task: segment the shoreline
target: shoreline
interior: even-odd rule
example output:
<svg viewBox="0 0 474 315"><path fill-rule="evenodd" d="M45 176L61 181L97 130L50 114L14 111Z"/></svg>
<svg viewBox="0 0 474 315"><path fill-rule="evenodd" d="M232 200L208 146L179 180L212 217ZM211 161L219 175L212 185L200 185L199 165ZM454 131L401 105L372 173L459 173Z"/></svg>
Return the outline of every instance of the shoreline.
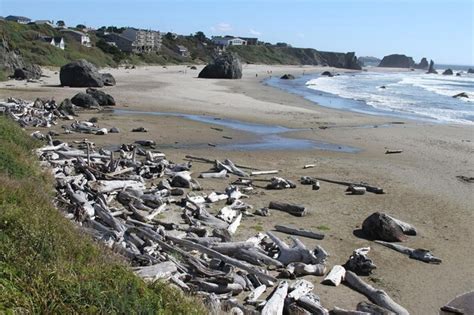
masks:
<svg viewBox="0 0 474 315"><path fill-rule="evenodd" d="M115 97L119 104L116 109L204 114L249 122L305 129L291 135L299 138L319 140L362 148L361 152L353 154L317 150L273 151L222 151L217 148L171 148L165 150L172 160L181 161L187 153L212 159L228 157L240 163L266 169L280 169L282 177L297 181L300 176L319 176L339 180L363 181L383 187L388 193L384 195L347 196L339 185L323 184L320 191L314 192L302 186L290 191L266 191L263 195L253 196L248 200L256 209L268 205L268 201L278 199L308 205L311 213L303 220L275 212L270 217L245 219L236 236L239 240L256 234L257 229L272 230L274 225L283 222L312 230L321 226L328 226L327 238L320 242L302 239L308 247L320 244L331 253L328 265L343 264L355 248L371 246L370 256L378 266L373 276L373 285L386 291L398 302L414 314L435 313L444 303L474 287L473 277L465 277L473 272L471 262L474 250L471 244L473 236L472 222L474 198L472 194L472 184L463 183L455 178L459 175L474 176L472 157L474 150L474 128L466 125L449 125L419 124L401 119L405 124L393 124L389 127L363 128L359 126L380 126L395 120L386 117L365 115L325 108L301 97L259 83L270 67L273 76L304 71L323 71L331 68L247 65L242 80L228 81L195 78L199 70L184 74L183 66L169 67L144 67L133 70L116 69L111 73L117 78L117 86L101 89ZM108 113L84 112L80 119L98 117L100 125L120 127L121 133L102 136L78 134L67 136L68 141L86 138L99 144L127 143L148 137L162 143L228 143L221 135L231 136L236 141L251 139L247 133L225 128L221 132L210 128L207 124L174 117L132 116L122 117ZM354 236L353 232L369 214L376 211L384 211L416 226L421 234L408 240L404 245L415 248L428 248L444 260L441 265L428 265L411 259ZM59 101L85 89L53 87L59 81L53 71L43 84L17 83L19 90L4 89L5 83L0 84L0 98L11 96L29 99L53 96ZM335 288L320 285L321 277L305 277L315 284L315 291L320 295L322 304L328 308L335 306L352 308L365 297L344 286ZM150 130L147 134L130 133L131 127L144 126ZM218 189L222 186L211 181L202 181L207 190ZM402 149L403 153L395 155L384 155L385 149ZM196 172L208 170L208 166L196 163ZM304 164L317 164L314 169L302 170ZM423 290L414 287L413 283L423 283ZM63 132L59 125L55 130Z"/></svg>

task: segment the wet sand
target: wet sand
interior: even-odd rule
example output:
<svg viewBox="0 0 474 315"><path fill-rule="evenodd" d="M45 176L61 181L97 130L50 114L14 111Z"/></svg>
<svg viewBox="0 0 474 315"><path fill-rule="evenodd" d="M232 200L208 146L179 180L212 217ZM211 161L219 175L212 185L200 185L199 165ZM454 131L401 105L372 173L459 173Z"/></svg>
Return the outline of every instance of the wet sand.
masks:
<svg viewBox="0 0 474 315"><path fill-rule="evenodd" d="M243 80L208 80L195 78L199 72L182 66L158 67L140 67L136 69L110 69L117 81L117 86L102 89L114 96L118 104L115 108L138 111L174 112L240 120L246 122L305 129L290 133L289 137L319 141L358 148L359 152L353 153L319 150L282 150L246 151L230 150L221 148L232 143L256 141L257 136L253 133L177 117L142 115L115 115L109 112L89 112L81 114L81 118L98 117L100 126L120 128L121 133L98 136L74 134L66 139L89 139L103 145L129 142L139 139L151 139L156 141L171 160L182 161L187 154L209 158L230 159L237 163L264 169L279 169L282 177L297 181L302 175L315 176L346 181L363 181L382 187L388 192L384 195L367 194L362 196L345 195L345 187L322 182L320 191L312 191L311 187L298 185L297 189L278 191L260 190L247 201L256 208L267 206L269 201L276 200L305 204L310 210L308 216L299 218L275 211L268 217L244 218L235 238L243 239L260 231L271 230L275 224L287 224L326 232L326 239L319 241L301 238L307 246L321 245L331 254L327 265L343 264L355 248L368 246L372 248L369 255L378 267L366 281L385 291L413 314L436 314L440 307L456 296L474 288L473 238L474 185L457 180L457 175L474 176L474 127L462 125L439 125L340 111L318 106L300 97L264 85L259 82L270 75L276 76L285 73L300 75L304 72L321 72L329 68L245 65ZM442 265L429 265L355 236L354 232L368 215L376 211L386 212L417 227L419 235L408 240L404 245L414 248L427 248L443 260ZM0 83L0 99L11 96L29 99L40 97L54 97L59 101L84 89L58 87L58 75L52 71L46 73L51 76L40 83L8 82ZM323 306L330 309L334 306L350 309L366 298L345 286L331 287L320 285L322 277L306 277L315 283L314 292L320 296ZM220 191L235 178L224 180L201 180L206 192L216 189ZM196 174L209 169L210 164L194 163L193 169ZM149 129L149 133L130 133L131 128L143 126ZM386 149L402 149L402 154L385 155ZM302 170L304 164L316 164L315 168ZM212 207L216 213L223 205L219 204ZM396 121L404 124L389 124Z"/></svg>

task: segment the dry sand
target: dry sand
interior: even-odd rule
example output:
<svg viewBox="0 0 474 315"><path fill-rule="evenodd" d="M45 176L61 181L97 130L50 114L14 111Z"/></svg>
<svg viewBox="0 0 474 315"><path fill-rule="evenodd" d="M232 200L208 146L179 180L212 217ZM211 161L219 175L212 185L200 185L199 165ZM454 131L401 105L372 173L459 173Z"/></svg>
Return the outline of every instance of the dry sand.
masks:
<svg viewBox="0 0 474 315"><path fill-rule="evenodd" d="M267 206L270 200L279 200L304 204L311 210L308 216L299 218L274 211L270 217L245 218L237 233L237 239L243 239L259 231L271 230L275 224L287 224L324 231L327 236L322 242L301 238L309 247L319 243L330 253L329 266L345 263L354 248L371 246L370 256L378 267L366 281L385 291L413 314L436 314L440 307L456 296L474 288L474 253L473 236L474 184L464 183L456 179L457 175L474 176L474 127L462 125L439 125L339 111L318 106L298 96L283 92L259 83L272 72L273 76L288 73L299 75L305 72L320 72L324 68L306 67L245 65L243 80L216 80L196 79L199 70L191 70L185 66L155 67L142 67L135 69L109 69L117 81L117 86L104 88L116 98L119 108L140 111L178 112L236 119L251 122L308 129L291 134L291 137L323 141L360 148L360 153L346 153L316 150L284 151L226 151L219 148L221 144L252 139L254 135L219 126L223 131L212 129L210 125L175 117L136 115L119 116L108 113L85 113L83 118L98 117L100 125L120 127L121 133L107 136L73 135L80 139L86 137L100 144L114 144L146 138L157 141L171 160L182 161L187 154L209 158L228 159L262 169L280 169L280 176L297 181L302 175L315 176L348 181L363 181L385 188L387 195L346 196L344 186L322 183L320 191L312 191L310 187L299 185L296 189L280 191L260 191L247 201L256 208ZM441 265L426 264L357 237L353 233L367 216L376 211L382 211L415 225L419 232L418 236L410 238L404 245L415 248L427 248L443 260ZM0 84L0 99L11 96L32 99L39 97L54 97L59 101L84 89L58 87L58 75L48 70L49 77L39 83L9 82ZM321 277L307 277L317 285L314 290L321 298L322 304L329 309L336 306L350 309L366 298L344 286L332 287L320 285ZM222 190L231 180L202 180L206 192L213 189ZM146 134L128 132L132 127L143 126L151 131ZM208 170L208 164L197 163L192 167L196 172ZM402 154L384 155L386 148L403 150ZM304 164L316 164L315 168L302 170ZM215 143L218 147L207 147L208 142ZM388 124L396 120L404 124ZM212 208L217 212L219 205Z"/></svg>

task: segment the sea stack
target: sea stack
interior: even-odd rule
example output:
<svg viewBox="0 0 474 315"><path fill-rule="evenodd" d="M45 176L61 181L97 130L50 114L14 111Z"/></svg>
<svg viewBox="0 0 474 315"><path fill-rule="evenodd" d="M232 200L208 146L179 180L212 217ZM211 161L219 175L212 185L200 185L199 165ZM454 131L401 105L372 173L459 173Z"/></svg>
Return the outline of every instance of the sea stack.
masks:
<svg viewBox="0 0 474 315"><path fill-rule="evenodd" d="M393 54L384 57L378 66L378 67L382 67L403 68L409 68L414 67L415 63L412 57L409 57L405 55L399 54Z"/></svg>
<svg viewBox="0 0 474 315"><path fill-rule="evenodd" d="M429 68L427 73L430 74L438 74L438 73L434 68L434 61L432 60L430 60Z"/></svg>
<svg viewBox="0 0 474 315"><path fill-rule="evenodd" d="M417 69L427 70L429 66L429 62L428 64L427 58L423 57L420 61L421 62L417 64L413 67Z"/></svg>

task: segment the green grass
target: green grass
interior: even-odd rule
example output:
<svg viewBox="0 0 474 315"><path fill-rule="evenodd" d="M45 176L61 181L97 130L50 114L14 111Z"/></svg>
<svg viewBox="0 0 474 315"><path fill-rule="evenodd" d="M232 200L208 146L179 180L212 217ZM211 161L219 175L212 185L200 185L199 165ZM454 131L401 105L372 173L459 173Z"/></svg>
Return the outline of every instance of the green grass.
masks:
<svg viewBox="0 0 474 315"><path fill-rule="evenodd" d="M329 229L331 228L325 225L320 225L316 227L318 230L327 231L331 230Z"/></svg>
<svg viewBox="0 0 474 315"><path fill-rule="evenodd" d="M7 81L8 79L8 75L6 71L1 66L0 69L0 81Z"/></svg>
<svg viewBox="0 0 474 315"><path fill-rule="evenodd" d="M53 196L51 178L39 170L31 151L40 144L33 140L11 121L0 116L0 313L81 314L85 313L106 314L112 313L149 314L206 314L203 306L196 299L189 297L162 283L147 284L133 274L122 259L93 241L62 216L51 204Z"/></svg>

